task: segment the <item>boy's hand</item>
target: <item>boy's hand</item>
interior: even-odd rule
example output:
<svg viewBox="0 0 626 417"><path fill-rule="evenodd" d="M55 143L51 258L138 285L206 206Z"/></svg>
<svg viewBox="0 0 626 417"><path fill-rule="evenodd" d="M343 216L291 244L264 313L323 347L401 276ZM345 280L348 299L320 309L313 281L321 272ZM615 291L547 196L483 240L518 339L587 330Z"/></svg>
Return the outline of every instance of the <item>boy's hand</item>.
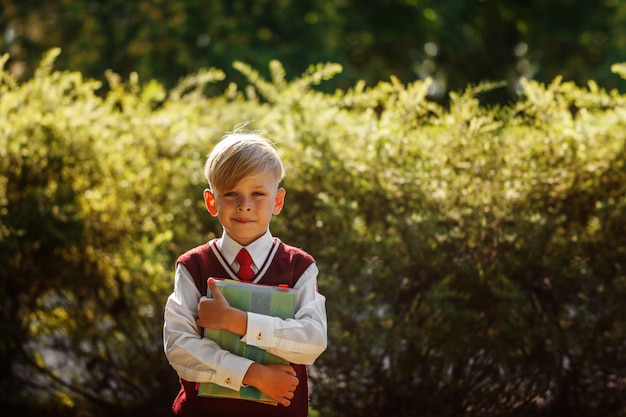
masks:
<svg viewBox="0 0 626 417"><path fill-rule="evenodd" d="M257 389L283 406L288 407L294 397L294 392L299 382L295 371L292 366L279 364L271 365L262 365L254 362L249 368L243 380L244 384L256 387Z"/></svg>
<svg viewBox="0 0 626 417"><path fill-rule="evenodd" d="M247 330L247 315L244 311L231 307L216 285L214 279L210 278L208 281L208 286L212 294L213 298L201 297L198 307L198 317L197 324L201 327L220 330L225 329L241 336L245 334Z"/></svg>

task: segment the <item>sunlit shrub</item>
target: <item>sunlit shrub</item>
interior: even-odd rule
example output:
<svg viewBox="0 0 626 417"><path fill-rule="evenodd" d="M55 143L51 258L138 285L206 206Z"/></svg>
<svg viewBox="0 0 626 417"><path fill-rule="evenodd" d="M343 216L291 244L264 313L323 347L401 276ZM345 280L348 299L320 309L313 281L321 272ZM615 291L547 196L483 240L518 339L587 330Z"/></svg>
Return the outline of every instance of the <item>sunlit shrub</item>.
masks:
<svg viewBox="0 0 626 417"><path fill-rule="evenodd" d="M94 415L120 410L144 410L154 415L166 415L178 383L161 350L162 307L172 286L173 262L177 254L222 232L202 206L203 161L216 140L242 122L274 139L287 169L287 205L272 224L272 233L314 255L320 267L319 288L327 296L330 346L311 370L313 385L312 405L322 416L513 415L624 416L626 356L623 299L626 288L626 153L626 108L623 95L598 89L592 81L584 88L557 79L548 86L521 79L522 97L508 107L481 107L479 97L490 85L475 86L451 95L448 109L427 100L428 80L405 85L395 79L372 86L357 84L348 91L324 95L314 87L341 70L336 64L316 65L291 82L278 62L271 63L271 81L240 62L235 67L249 78L251 86L231 86L220 96L204 97L203 86L224 76L218 69L193 74L168 93L159 84L109 75L109 92L99 95L99 86L76 73L52 71L53 50L32 79L18 84L4 71L0 91L0 278L2 287L2 402L26 396L71 416L77 408Z"/></svg>

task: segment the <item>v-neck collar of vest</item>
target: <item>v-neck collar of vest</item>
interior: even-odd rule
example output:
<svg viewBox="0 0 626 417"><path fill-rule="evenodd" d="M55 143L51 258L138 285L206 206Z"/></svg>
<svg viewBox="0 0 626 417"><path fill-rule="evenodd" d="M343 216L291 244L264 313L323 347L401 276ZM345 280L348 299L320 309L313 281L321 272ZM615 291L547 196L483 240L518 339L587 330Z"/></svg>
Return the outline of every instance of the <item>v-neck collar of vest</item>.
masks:
<svg viewBox="0 0 626 417"><path fill-rule="evenodd" d="M262 279L269 268L277 252L281 242L279 238L275 237L272 237L272 245L268 254L258 271L252 283L257 283ZM230 265L221 251L218 244L219 238L215 238L209 242L210 248L220 263L229 275L229 278L235 280L240 280L236 272Z"/></svg>

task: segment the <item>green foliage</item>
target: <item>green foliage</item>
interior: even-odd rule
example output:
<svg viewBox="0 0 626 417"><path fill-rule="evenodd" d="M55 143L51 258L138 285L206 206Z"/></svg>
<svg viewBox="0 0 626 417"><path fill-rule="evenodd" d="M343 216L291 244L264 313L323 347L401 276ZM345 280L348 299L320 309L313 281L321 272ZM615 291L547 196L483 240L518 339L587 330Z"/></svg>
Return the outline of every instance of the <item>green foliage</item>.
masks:
<svg viewBox="0 0 626 417"><path fill-rule="evenodd" d="M198 240L198 235L188 236L188 230L201 228L199 198L202 194L202 151L234 122L217 111L210 119L194 95L193 82L221 77L214 71L188 78L165 103L162 86L152 83L141 89L135 76L123 84L116 75L110 74L110 91L104 99L95 95L100 83L83 80L80 74L50 71L57 49L46 56L33 79L21 84L13 82L5 71L1 94L0 193L1 278L3 298L2 386L3 398L31 398L32 391L64 399L64 403L77 405L77 398L98 404L105 410L144 402L149 405L155 392L166 387L173 391L176 381L163 359L161 333L164 297L170 290L174 255Z"/></svg>
<svg viewBox="0 0 626 417"><path fill-rule="evenodd" d="M286 166L287 205L271 225L273 233L315 255L320 269L319 288L327 297L330 346L311 370L314 414L326 416L453 416L625 416L626 316L621 302L626 292L626 106L624 95L603 90L593 81L583 88L557 78L550 84L520 81L521 99L509 106L483 107L479 97L499 85L480 84L452 94L446 109L428 99L431 80L404 84L394 76L369 88L363 81L344 91L323 93L314 88L342 70L337 64L317 64L290 82L280 61L271 61L268 80L247 64L234 64L250 85L229 84L223 93L206 96L207 85L223 80L226 74L210 68L188 76L170 91L153 80L142 85L134 72L126 80L110 72L105 95L100 84L77 73L52 70L58 49L46 54L32 80L17 81L5 70L0 73L0 278L2 326L0 391L9 411L20 399L60 415L167 414L178 383L162 352L161 333L163 306L172 286L174 257L222 231L202 206L203 162L214 143L225 133L243 122L274 140ZM613 68L623 76L623 64Z"/></svg>
<svg viewBox="0 0 626 417"><path fill-rule="evenodd" d="M432 97L445 101L448 93L485 80L505 80L510 87L491 91L483 100L501 102L515 99L515 82L520 75L547 83L560 74L582 86L590 77L607 89L620 88L625 91L626 83L610 74L610 64L625 60L626 24L626 3L618 0L592 2L583 0L471 1L394 0L368 2L327 0L304 1L284 0L136 0L131 2L119 0L46 0L45 4L24 0L0 0L0 51L11 53L10 69L24 79L31 77L42 53L53 47L62 47L64 54L58 59L59 66L81 72L85 76L104 81L104 72L110 69L126 78L134 71L144 80L156 79L169 89L176 85L181 77L208 67L223 68L231 81L244 82L243 76L231 67L233 61L243 61L269 76L266 70L271 60L279 60L291 75L299 73L311 62L337 62L344 68L343 73L320 86L325 91L349 88L361 79L372 85L395 76L406 83L431 76L436 80L430 91ZM210 86L216 95L224 86Z"/></svg>

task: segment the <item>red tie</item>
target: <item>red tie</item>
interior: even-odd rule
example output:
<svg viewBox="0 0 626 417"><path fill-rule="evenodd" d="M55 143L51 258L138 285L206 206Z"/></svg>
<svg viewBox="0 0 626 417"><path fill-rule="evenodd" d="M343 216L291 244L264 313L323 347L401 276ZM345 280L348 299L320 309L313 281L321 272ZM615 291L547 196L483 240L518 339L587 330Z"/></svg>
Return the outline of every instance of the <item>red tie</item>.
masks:
<svg viewBox="0 0 626 417"><path fill-rule="evenodd" d="M245 281L251 281L255 274L251 267L252 263L252 259L250 255L246 249L242 248L237 255L236 258L240 266L239 268L238 275L241 279Z"/></svg>

